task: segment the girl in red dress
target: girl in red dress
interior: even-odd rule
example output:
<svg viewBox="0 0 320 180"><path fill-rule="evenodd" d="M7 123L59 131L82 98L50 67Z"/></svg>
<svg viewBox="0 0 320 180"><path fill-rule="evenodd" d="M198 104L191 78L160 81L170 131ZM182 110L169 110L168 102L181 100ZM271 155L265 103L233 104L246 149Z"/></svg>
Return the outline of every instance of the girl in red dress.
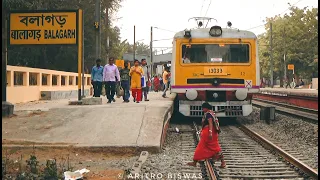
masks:
<svg viewBox="0 0 320 180"><path fill-rule="evenodd" d="M220 133L220 129L218 120L215 115L215 114L212 110L211 111L212 107L209 103L206 102L202 104L203 112L204 110L204 115L202 121L202 130L200 136L201 137L194 154L193 162L186 163L191 166L196 166L197 161L200 161L212 158L216 161L217 160L221 160L221 168L225 168L226 166L221 149L221 148L218 141L218 134Z"/></svg>
<svg viewBox="0 0 320 180"><path fill-rule="evenodd" d="M154 79L153 84L154 82L154 91L157 92L160 90L160 81L157 75L156 77L155 75Z"/></svg>

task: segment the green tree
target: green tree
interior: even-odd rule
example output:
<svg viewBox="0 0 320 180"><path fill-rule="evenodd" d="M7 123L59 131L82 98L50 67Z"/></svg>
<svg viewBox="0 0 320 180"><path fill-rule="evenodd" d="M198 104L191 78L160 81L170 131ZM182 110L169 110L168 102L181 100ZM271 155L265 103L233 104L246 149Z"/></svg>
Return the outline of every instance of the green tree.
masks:
<svg viewBox="0 0 320 180"><path fill-rule="evenodd" d="M136 42L136 54L143 55L150 55L150 46L145 44L142 42ZM133 44L128 44L128 47L126 52L129 53L133 53L134 49Z"/></svg>
<svg viewBox="0 0 320 180"><path fill-rule="evenodd" d="M274 79L282 79L284 76L284 68L287 68L283 62L284 54L286 55L286 64L294 64L296 77L303 78L311 78L316 70L318 72L317 63L313 63L318 54L318 17L317 19L318 8L307 9L307 7L301 9L294 6L290 6L290 13L283 16L278 15L274 17L266 19L266 26L265 24L266 33L258 36L259 42L259 54L261 69L261 73L262 77L270 77L270 38L270 24L272 21L273 29L273 53L274 67L273 71L274 75ZM287 71L288 74L292 74L292 71Z"/></svg>

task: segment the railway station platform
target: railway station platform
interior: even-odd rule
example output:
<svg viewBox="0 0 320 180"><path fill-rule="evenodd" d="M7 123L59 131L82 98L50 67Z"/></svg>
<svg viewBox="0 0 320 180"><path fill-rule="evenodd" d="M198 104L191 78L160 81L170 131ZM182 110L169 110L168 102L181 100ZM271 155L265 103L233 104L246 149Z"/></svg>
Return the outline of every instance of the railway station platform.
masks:
<svg viewBox="0 0 320 180"><path fill-rule="evenodd" d="M291 105L303 108L315 110L318 110L318 90L312 89L295 89L275 88L261 88L259 94L255 94L253 97L255 99L274 102L282 103Z"/></svg>
<svg viewBox="0 0 320 180"><path fill-rule="evenodd" d="M68 105L68 101L73 99L65 100L39 101L20 104L15 104L15 112L13 117L2 119L2 147L33 147L58 147L83 148L87 150L91 149L95 151L99 149L106 151L121 151L121 148L126 151L136 151L147 150L151 152L160 152L165 133L162 132L165 126L169 121L173 111L173 102L175 95L167 93L168 98L162 98L160 93L151 92L148 97L151 101L136 103L132 102L128 103L123 103L121 98L116 98L116 103L107 104L107 99L103 97L102 105Z"/></svg>
<svg viewBox="0 0 320 180"><path fill-rule="evenodd" d="M298 89L280 88L261 88L260 91L261 94L279 95L292 95L299 96L314 97L318 97L318 90L314 89Z"/></svg>

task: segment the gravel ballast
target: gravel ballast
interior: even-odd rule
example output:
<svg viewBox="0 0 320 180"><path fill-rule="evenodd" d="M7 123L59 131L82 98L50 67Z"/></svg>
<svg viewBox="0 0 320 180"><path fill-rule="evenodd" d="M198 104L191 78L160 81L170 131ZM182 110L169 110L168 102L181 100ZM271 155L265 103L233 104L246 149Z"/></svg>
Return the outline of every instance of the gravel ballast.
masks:
<svg viewBox="0 0 320 180"><path fill-rule="evenodd" d="M161 153L157 154L149 154L149 156L147 160L143 165L142 169L141 170L143 174L162 174L162 176L166 176L169 173L179 173L179 166L182 166L181 161L182 157L180 152L180 148L179 144L181 139L180 134L172 132L168 132L166 140L164 147L164 149Z"/></svg>
<svg viewBox="0 0 320 180"><path fill-rule="evenodd" d="M260 108L254 108L250 116L243 118L238 118L239 121L247 127L261 135L272 142L276 142L281 147L287 147L291 150L295 151L303 155L304 158L309 160L301 160L314 169L318 170L318 125L307 122L301 119L276 113L276 117L274 121L269 125L265 122L260 119Z"/></svg>
<svg viewBox="0 0 320 180"><path fill-rule="evenodd" d="M186 163L192 161L195 147L193 136L193 132L186 132L180 133L168 131L166 141L162 152L158 154L150 154L146 162L142 165L141 173L144 174L150 178L151 175L155 175L155 179L199 179L202 177L200 167L195 167L195 168L187 166ZM191 125L175 125L171 124L171 129L175 129L176 127L179 129L189 129ZM191 148L187 150L183 144L183 143L187 143Z"/></svg>

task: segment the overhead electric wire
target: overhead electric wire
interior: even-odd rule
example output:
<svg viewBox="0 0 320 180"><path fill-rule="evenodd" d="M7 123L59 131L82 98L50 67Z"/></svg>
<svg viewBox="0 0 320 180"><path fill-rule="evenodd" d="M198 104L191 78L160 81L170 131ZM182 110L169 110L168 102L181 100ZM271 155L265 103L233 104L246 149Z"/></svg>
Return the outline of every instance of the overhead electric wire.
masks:
<svg viewBox="0 0 320 180"><path fill-rule="evenodd" d="M162 46L163 47L158 46L160 47L156 47L154 48L161 49L169 49L173 47L166 46L168 47Z"/></svg>
<svg viewBox="0 0 320 180"><path fill-rule="evenodd" d="M288 8L284 11L281 13L279 14L281 15L290 9L290 7ZM300 0L298 1L291 6L293 6L302 1L303 0Z"/></svg>
<svg viewBox="0 0 320 180"><path fill-rule="evenodd" d="M165 39L161 39L153 40L153 43L155 41L159 41L172 40L174 38L169 38Z"/></svg>
<svg viewBox="0 0 320 180"><path fill-rule="evenodd" d="M203 0L200 12L200 16L201 16L203 8L203 7L205 0Z"/></svg>
<svg viewBox="0 0 320 180"><path fill-rule="evenodd" d="M254 29L262 26L264 26L268 23L265 23L260 25L247 29L248 30ZM286 10L279 14L281 15L289 10L291 6L290 5L290 7L286 9ZM292 5L293 6L302 1L303 0L300 0L298 1Z"/></svg>
<svg viewBox="0 0 320 180"><path fill-rule="evenodd" d="M176 31L169 30L157 27L153 27L153 28L165 31L176 33Z"/></svg>
<svg viewBox="0 0 320 180"><path fill-rule="evenodd" d="M211 4L212 0L210 0L210 2L206 11L205 16L206 16Z"/></svg>

